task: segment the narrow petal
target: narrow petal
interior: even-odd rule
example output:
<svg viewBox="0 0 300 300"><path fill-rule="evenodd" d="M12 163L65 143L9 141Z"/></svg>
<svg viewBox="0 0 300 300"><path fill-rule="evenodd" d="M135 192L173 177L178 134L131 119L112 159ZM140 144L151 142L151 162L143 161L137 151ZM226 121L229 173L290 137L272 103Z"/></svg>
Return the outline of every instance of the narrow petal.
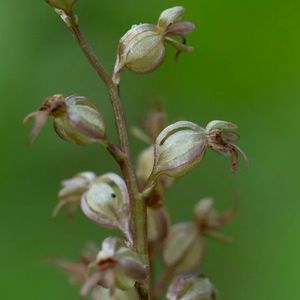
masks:
<svg viewBox="0 0 300 300"><path fill-rule="evenodd" d="M165 33L165 36L170 36L175 35L183 37L187 37L185 36L195 30L196 27L194 23L187 21L180 21L182 22L177 22L173 24L168 27Z"/></svg>
<svg viewBox="0 0 300 300"><path fill-rule="evenodd" d="M29 140L31 145L36 138L40 132L44 125L49 115L48 111L36 111L38 112L34 112L25 117L25 118L23 122L24 124L28 124L32 119L36 119L33 121L35 122L32 128L30 135L30 139Z"/></svg>

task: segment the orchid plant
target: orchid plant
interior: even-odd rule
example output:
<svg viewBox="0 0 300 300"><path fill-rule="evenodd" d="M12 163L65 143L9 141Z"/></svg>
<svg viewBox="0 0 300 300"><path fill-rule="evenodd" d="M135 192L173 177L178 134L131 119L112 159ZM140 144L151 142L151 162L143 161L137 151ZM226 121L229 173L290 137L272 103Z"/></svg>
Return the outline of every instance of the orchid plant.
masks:
<svg viewBox="0 0 300 300"><path fill-rule="evenodd" d="M182 52L190 52L194 49L186 44L186 36L196 29L194 23L183 20L184 8L179 6L170 8L162 12L156 24L146 24L134 25L119 41L113 74L109 74L91 48L81 31L78 17L74 12L75 0L45 0L49 5L53 7L64 23L69 28L89 62L106 86L113 109L119 142L114 144L106 134L106 125L98 107L86 97L77 95L65 96L58 94L48 97L40 108L26 117L24 122L35 121L30 136L31 142L36 138L48 118L52 116L55 132L66 142L83 146L96 143L106 148L120 167L121 174L108 173L99 175L92 172L82 172L63 182L59 195L59 201L53 212L53 216L57 215L62 207L66 206L69 215L73 215L78 205L87 218L102 227L119 229L123 237L107 237L98 248L97 244L88 244L82 252L78 261L72 261L56 258L52 261L68 274L71 282L81 286L80 295L91 297L95 300L112 299L132 300L139 299L159 299L163 297L170 300L210 300L217 299L217 292L210 280L199 272L199 266L203 260L205 243L203 237L208 236L224 241L231 240L219 231L222 225L230 221L236 215L235 207L220 213L213 208L214 201L211 197L202 199L194 206L193 221L172 225L170 216L164 201L164 192L174 184L176 179L186 174L203 160L206 151L213 150L229 158L232 172L237 171L239 154L247 162L247 158L243 151L234 143L240 138L236 133L237 126L231 122L216 120L210 122L204 127L189 121L168 122L167 116L162 106L152 109L142 123L142 128L134 128L133 134L147 144L134 165L128 141L128 132L125 121L120 94L121 75L125 69L141 74L153 72L163 63L167 51L166 44L172 45L177 50L176 57ZM164 265L164 270L159 280L156 280L155 261L160 254Z"/></svg>

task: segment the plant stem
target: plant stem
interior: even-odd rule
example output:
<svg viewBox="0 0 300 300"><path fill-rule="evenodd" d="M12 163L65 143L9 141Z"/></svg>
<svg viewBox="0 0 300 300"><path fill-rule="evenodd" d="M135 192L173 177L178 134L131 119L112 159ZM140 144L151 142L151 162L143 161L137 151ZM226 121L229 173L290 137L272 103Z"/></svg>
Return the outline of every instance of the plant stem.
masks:
<svg viewBox="0 0 300 300"><path fill-rule="evenodd" d="M78 43L91 65L96 71L99 76L104 82L107 87L113 109L119 139L121 155L117 154L116 150L110 143L107 147L109 151L115 157L119 164L127 186L130 198L131 214L131 229L133 236L133 249L142 256L148 266L147 228L146 207L145 201L140 195L138 188L136 177L132 163L129 145L126 124L121 102L119 88L112 80L110 75L105 69L91 48L89 44L81 32L75 16L72 14L70 15L71 23L70 28L74 35ZM149 299L148 284L137 284L137 289L139 292L141 299Z"/></svg>
<svg viewBox="0 0 300 300"><path fill-rule="evenodd" d="M153 296L154 299L158 299L160 294L164 291L169 283L169 282L174 274L174 272L173 268L169 267L167 268L166 268L160 279L154 289Z"/></svg>

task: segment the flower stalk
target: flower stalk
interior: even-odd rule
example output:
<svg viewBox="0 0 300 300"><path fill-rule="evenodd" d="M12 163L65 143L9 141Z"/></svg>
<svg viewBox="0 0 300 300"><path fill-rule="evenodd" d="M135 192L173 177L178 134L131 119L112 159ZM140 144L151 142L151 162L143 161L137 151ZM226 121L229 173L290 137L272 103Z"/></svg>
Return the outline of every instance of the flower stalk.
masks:
<svg viewBox="0 0 300 300"><path fill-rule="evenodd" d="M69 26L77 42L91 65L95 70L106 86L113 109L120 147L112 146L111 144L107 146L108 150L115 158L119 164L127 186L129 194L131 211L131 229L133 237L133 249L143 257L146 264L148 264L147 227L146 210L146 205L144 200L140 195L137 184L135 172L132 164L126 124L121 102L119 86L112 81L111 77L97 57L82 33L78 24L77 18L72 12L68 17L70 21ZM137 288L142 299L148 299L148 291L147 284L146 284Z"/></svg>
<svg viewBox="0 0 300 300"><path fill-rule="evenodd" d="M193 48L186 45L186 36L195 29L195 23L183 20L184 7L178 6L163 10L156 24L142 24L132 26L120 40L118 45L116 62L113 74L109 73L98 58L80 29L77 15L72 11L76 0L44 0L52 6L71 32L85 56L106 87L113 110L119 143L113 144L107 136L105 123L101 112L94 103L84 96L72 95L68 97L58 94L48 97L40 108L26 116L24 123L34 121L30 136L31 142L37 137L48 118L52 118L55 131L66 142L77 145L84 146L96 143L105 147L119 165L122 176L110 172L99 176L92 172L82 172L63 182L58 195L59 200L53 214L54 218L62 207L67 206L67 215L72 216L79 205L86 218L107 229L117 229L123 234L123 238L109 237L104 240L100 249L97 245L90 245L81 254L79 262L74 262L57 259L53 260L58 266L70 275L70 282L81 285L80 295L84 297L90 295L93 300L105 299L118 300L158 300L171 281L166 297L170 300L216 300L215 288L199 270L205 253L205 237L209 237L225 242L231 241L219 229L236 215L235 207L220 213L213 207L214 201L209 197L201 199L195 207L193 221L173 224L165 202L164 194L179 177L183 176L200 164L209 149L229 158L232 172L237 172L239 157L243 158L247 166L248 158L235 143L240 138L236 131L237 125L227 121L213 120L204 127L192 122L182 120L170 124L164 110L160 105L155 109L150 111L146 119L141 122L142 129L135 128L133 134L148 145L139 155L135 167L131 155L127 128L122 105L119 82L122 71L126 69L141 74L153 72L163 63L166 53L166 44L170 44L177 50L176 58L180 52L191 52ZM156 255L160 255L164 270L157 283L155 276Z"/></svg>

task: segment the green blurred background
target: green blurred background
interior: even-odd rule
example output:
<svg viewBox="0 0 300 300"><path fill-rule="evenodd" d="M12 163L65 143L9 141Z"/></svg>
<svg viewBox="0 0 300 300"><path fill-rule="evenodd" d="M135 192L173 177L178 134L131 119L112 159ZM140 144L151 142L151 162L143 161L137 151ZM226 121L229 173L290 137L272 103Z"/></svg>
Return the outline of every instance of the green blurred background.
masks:
<svg viewBox="0 0 300 300"><path fill-rule="evenodd" d="M300 43L300 2L295 0L278 1L274 0L229 1L213 0L149 1L127 0L104 1L78 0L77 9L83 30L107 67L112 70L118 40L132 24L143 22L155 22L160 12L169 6L182 5L187 9L185 18L196 22L198 29L189 38L189 43L195 47L194 53L181 55L178 64L173 63L174 49L168 49L168 58L162 67L152 75L140 76L127 72L122 77L123 100L129 125L134 125L145 113L150 102L162 99L172 121L179 117L205 125L211 119L225 119L239 124L241 139L239 144L249 156L251 164L249 171L231 175L227 159L210 152L201 166L182 179L168 192L167 199L174 221L184 221L191 217L193 204L203 196L214 196L219 210L228 207L237 191L242 196L239 217L223 230L236 240L231 246L208 240L206 260L201 270L210 277L217 287L223 300L299 299L299 261L300 245L299 236L300 220L299 181ZM55 221L50 216L61 180L83 170L93 170L100 174L118 168L104 150L96 146L82 148L63 143L54 133L49 122L32 148L27 146L28 128L23 128L21 121L26 114L36 109L46 96L56 93L70 94L77 93L95 99L105 115L110 135L115 138L111 109L104 87L86 61L67 30L52 10L42 1L17 1L2 1L0 13L0 37L1 147L0 256L1 260L0 277L1 299L61 300L78 298L78 289L68 285L66 277L53 267L42 262L42 257L53 254L73 259L88 239L99 242L108 232L91 223L78 212L74 220L69 222L62 213ZM132 138L131 143L136 154L144 147Z"/></svg>

